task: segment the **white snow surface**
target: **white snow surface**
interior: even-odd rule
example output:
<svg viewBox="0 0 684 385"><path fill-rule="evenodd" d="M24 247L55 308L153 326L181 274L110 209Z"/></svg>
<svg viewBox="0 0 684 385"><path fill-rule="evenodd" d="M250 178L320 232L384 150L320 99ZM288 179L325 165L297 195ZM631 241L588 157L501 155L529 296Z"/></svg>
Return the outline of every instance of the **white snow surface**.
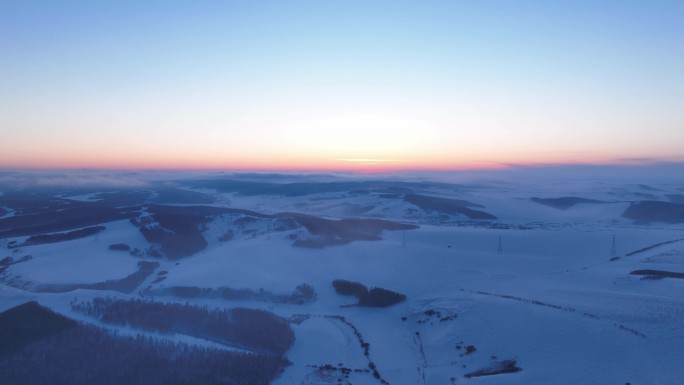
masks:
<svg viewBox="0 0 684 385"><path fill-rule="evenodd" d="M367 241L320 249L295 248L283 233L268 233L264 223L253 236L218 242L222 222L213 223L205 232L210 247L192 256L176 261L154 259L169 276L152 287L188 286L245 288L289 295L299 283L310 283L318 293L317 301L299 305L203 298L196 303L217 307L253 307L267 309L288 319L300 314L304 320L292 326L297 339L286 355L292 363L273 384L381 384L369 372L353 371L348 378L314 367L327 364L365 370L371 360L383 378L392 384L646 384L681 385L684 377L684 279L643 280L629 272L642 268L684 272L684 242L669 243L628 257L629 252L666 241L684 238L684 224L636 224L620 216L629 204L623 199L640 187L586 182L571 185L491 184L479 188L425 191L420 194L468 200L486 206L480 210L496 214L498 223L529 226L524 229L493 229L460 222L466 218L439 219L428 213L410 214L410 203L368 195L355 196L332 193L293 197L221 195L226 205L263 212L295 211L337 218L362 215L419 224L418 230L385 232L381 241ZM10 266L6 273L37 283L88 283L123 277L135 271L139 258L106 249L110 243L125 243L144 250L147 244L136 228L126 221L107 223L97 242L92 237L60 243L25 247L19 252L4 248L0 252L13 256L32 255L32 260ZM127 296L120 293L84 290L58 294L26 292L0 283L0 312L32 299L69 316L88 322L88 318L72 311L68 302L106 295ZM340 307L355 303L355 298L337 295L330 282L335 279L345 279L406 294L407 301L387 308ZM575 196L612 202L604 204L580 204L564 211L530 201L531 196L546 197ZM464 375L505 359L515 359L522 372L467 379ZM356 327L370 347L367 359L350 325L331 316L341 316ZM617 242L619 260L609 262L613 235ZM177 335L173 338L189 343L210 344ZM464 354L467 345L475 346L474 353ZM502 241L503 253L497 253L499 236ZM431 310L439 312L439 317L425 314ZM189 301L164 297L163 301Z"/></svg>

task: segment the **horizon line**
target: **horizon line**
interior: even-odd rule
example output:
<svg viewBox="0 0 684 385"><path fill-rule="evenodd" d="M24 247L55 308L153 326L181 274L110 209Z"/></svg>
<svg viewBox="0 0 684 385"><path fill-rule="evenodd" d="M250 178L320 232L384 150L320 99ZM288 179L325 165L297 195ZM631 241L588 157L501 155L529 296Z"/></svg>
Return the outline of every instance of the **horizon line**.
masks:
<svg viewBox="0 0 684 385"><path fill-rule="evenodd" d="M151 167L125 167L105 166L83 167L79 166L67 167L60 166L50 167L8 167L0 165L0 172L49 172L62 171L66 172L81 171L99 171L122 172L130 171L147 172L234 172L276 173L289 172L314 173L320 172L333 173L343 173L358 174L381 173L424 172L463 172L486 171L497 171L517 169L535 169L573 167L638 167L661 166L684 166L684 160L631 159L625 159L606 162L559 162L537 163L490 163L486 166L438 167L422 166L410 167L388 167L348 168L282 167L278 168L256 167Z"/></svg>

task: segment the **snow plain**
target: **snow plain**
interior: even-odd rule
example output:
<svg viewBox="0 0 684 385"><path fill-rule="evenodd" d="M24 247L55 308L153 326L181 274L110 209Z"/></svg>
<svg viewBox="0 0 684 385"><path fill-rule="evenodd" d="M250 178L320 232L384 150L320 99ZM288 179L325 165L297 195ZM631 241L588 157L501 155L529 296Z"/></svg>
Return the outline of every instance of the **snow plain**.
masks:
<svg viewBox="0 0 684 385"><path fill-rule="evenodd" d="M638 223L620 217L630 203L646 192L637 184L576 183L543 185L494 181L480 185L428 188L420 194L474 202L499 218L491 222L473 221L461 216L422 211L404 201L370 194L325 193L300 196L244 196L214 191L222 205L267 213L298 212L329 218L359 217L380 218L419 225L418 230L385 232L381 241L361 241L319 249L293 247L287 232L272 232L266 222L254 224L254 231L225 242L217 240L230 221L215 220L203 233L210 246L194 255L177 261L155 259L168 278L152 285L150 278L130 296L141 296L145 287L195 286L205 288L232 287L289 294L302 282L314 286L318 300L301 305L205 298L191 300L214 307L260 307L292 320L296 341L286 356L292 363L273 384L381 384L367 369L372 361L383 379L392 384L651 384L676 385L684 383L684 280L672 278L649 280L628 273L636 269L651 269L684 272L684 241L666 244L630 256L626 254L655 244L684 238L684 224ZM144 250L146 240L128 220L107 223L99 236L51 244L0 249L7 256L33 255L31 260L10 266L5 273L36 283L88 283L120 278L135 271L140 258L107 249L111 243L125 243ZM121 293L81 289L65 293L35 293L0 284L0 311L32 299L74 318L89 320L70 309L69 302L105 295L127 297ZM404 293L408 300L388 308L346 307L356 299L335 294L331 281L343 278ZM563 210L532 202L531 197L577 196L609 202L601 204L579 204ZM512 358L522 370L516 373L467 378L466 374ZM653 187L666 192L681 193L683 185L664 183ZM365 357L351 324L369 344L369 357ZM346 378L340 370L318 369L325 364L352 369ZM613 235L619 259L610 262ZM181 298L160 297L164 301L189 301ZM503 252L497 252L500 238ZM475 351L465 353L470 344Z"/></svg>

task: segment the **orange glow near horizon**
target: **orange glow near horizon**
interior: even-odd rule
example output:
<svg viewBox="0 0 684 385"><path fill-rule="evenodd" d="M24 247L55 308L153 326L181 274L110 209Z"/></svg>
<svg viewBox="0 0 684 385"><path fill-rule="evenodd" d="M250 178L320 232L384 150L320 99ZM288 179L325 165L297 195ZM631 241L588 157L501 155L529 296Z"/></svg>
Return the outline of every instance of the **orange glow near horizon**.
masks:
<svg viewBox="0 0 684 385"><path fill-rule="evenodd" d="M515 127L525 127L520 123L509 130L503 122L470 122L467 129L445 128L462 126L446 122L429 124L410 119L402 120L400 115L369 114L345 116L336 115L313 120L301 119L283 126L278 126L275 118L270 124L238 129L227 127L227 123L195 129L188 128L201 124L188 125L170 121L159 121L155 129L146 129L151 123L135 120L128 122L107 122L107 130L94 131L80 125L70 126L65 121L46 123L49 128L43 135L31 135L31 129L21 130L5 138L0 156L0 168L23 169L198 170L386 172L433 170L486 170L507 168L512 165L528 166L570 164L620 164L633 162L628 159L660 161L683 161L679 146L674 140L661 145L655 142L647 146L649 138L632 138L619 143L580 134L576 137L560 136L530 128L526 132ZM93 116L93 126L98 118ZM126 129L118 129L119 123Z"/></svg>
<svg viewBox="0 0 684 385"><path fill-rule="evenodd" d="M365 157L361 158L326 157L321 154L312 155L296 154L274 154L270 156L258 155L247 157L241 157L218 154L205 154L201 156L193 153L155 154L151 156L138 156L132 153L122 154L101 153L97 156L86 151L66 155L55 153L42 153L42 157L16 157L12 158L0 155L0 168L11 169L91 169L114 170L215 170L248 171L346 172L373 173L411 171L455 171L504 169L514 166L533 166L582 164L589 165L630 164L639 163L639 160L624 160L591 154L563 154L555 153L541 154L536 157L522 155L502 157L500 161L469 157L458 157L445 154L435 154L430 157L417 154L403 159L386 157L380 158ZM662 159L663 162L674 161L681 161L681 159Z"/></svg>

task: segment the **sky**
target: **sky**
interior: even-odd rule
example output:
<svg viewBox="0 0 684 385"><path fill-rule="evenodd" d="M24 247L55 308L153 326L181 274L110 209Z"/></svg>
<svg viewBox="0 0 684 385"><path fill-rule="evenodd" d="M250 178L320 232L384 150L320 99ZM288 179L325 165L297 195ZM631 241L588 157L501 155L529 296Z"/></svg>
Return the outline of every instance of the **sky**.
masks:
<svg viewBox="0 0 684 385"><path fill-rule="evenodd" d="M66 1L0 0L0 169L57 168L361 171L494 169L513 165L684 162L684 1L643 0L471 1L246 1Z"/></svg>

